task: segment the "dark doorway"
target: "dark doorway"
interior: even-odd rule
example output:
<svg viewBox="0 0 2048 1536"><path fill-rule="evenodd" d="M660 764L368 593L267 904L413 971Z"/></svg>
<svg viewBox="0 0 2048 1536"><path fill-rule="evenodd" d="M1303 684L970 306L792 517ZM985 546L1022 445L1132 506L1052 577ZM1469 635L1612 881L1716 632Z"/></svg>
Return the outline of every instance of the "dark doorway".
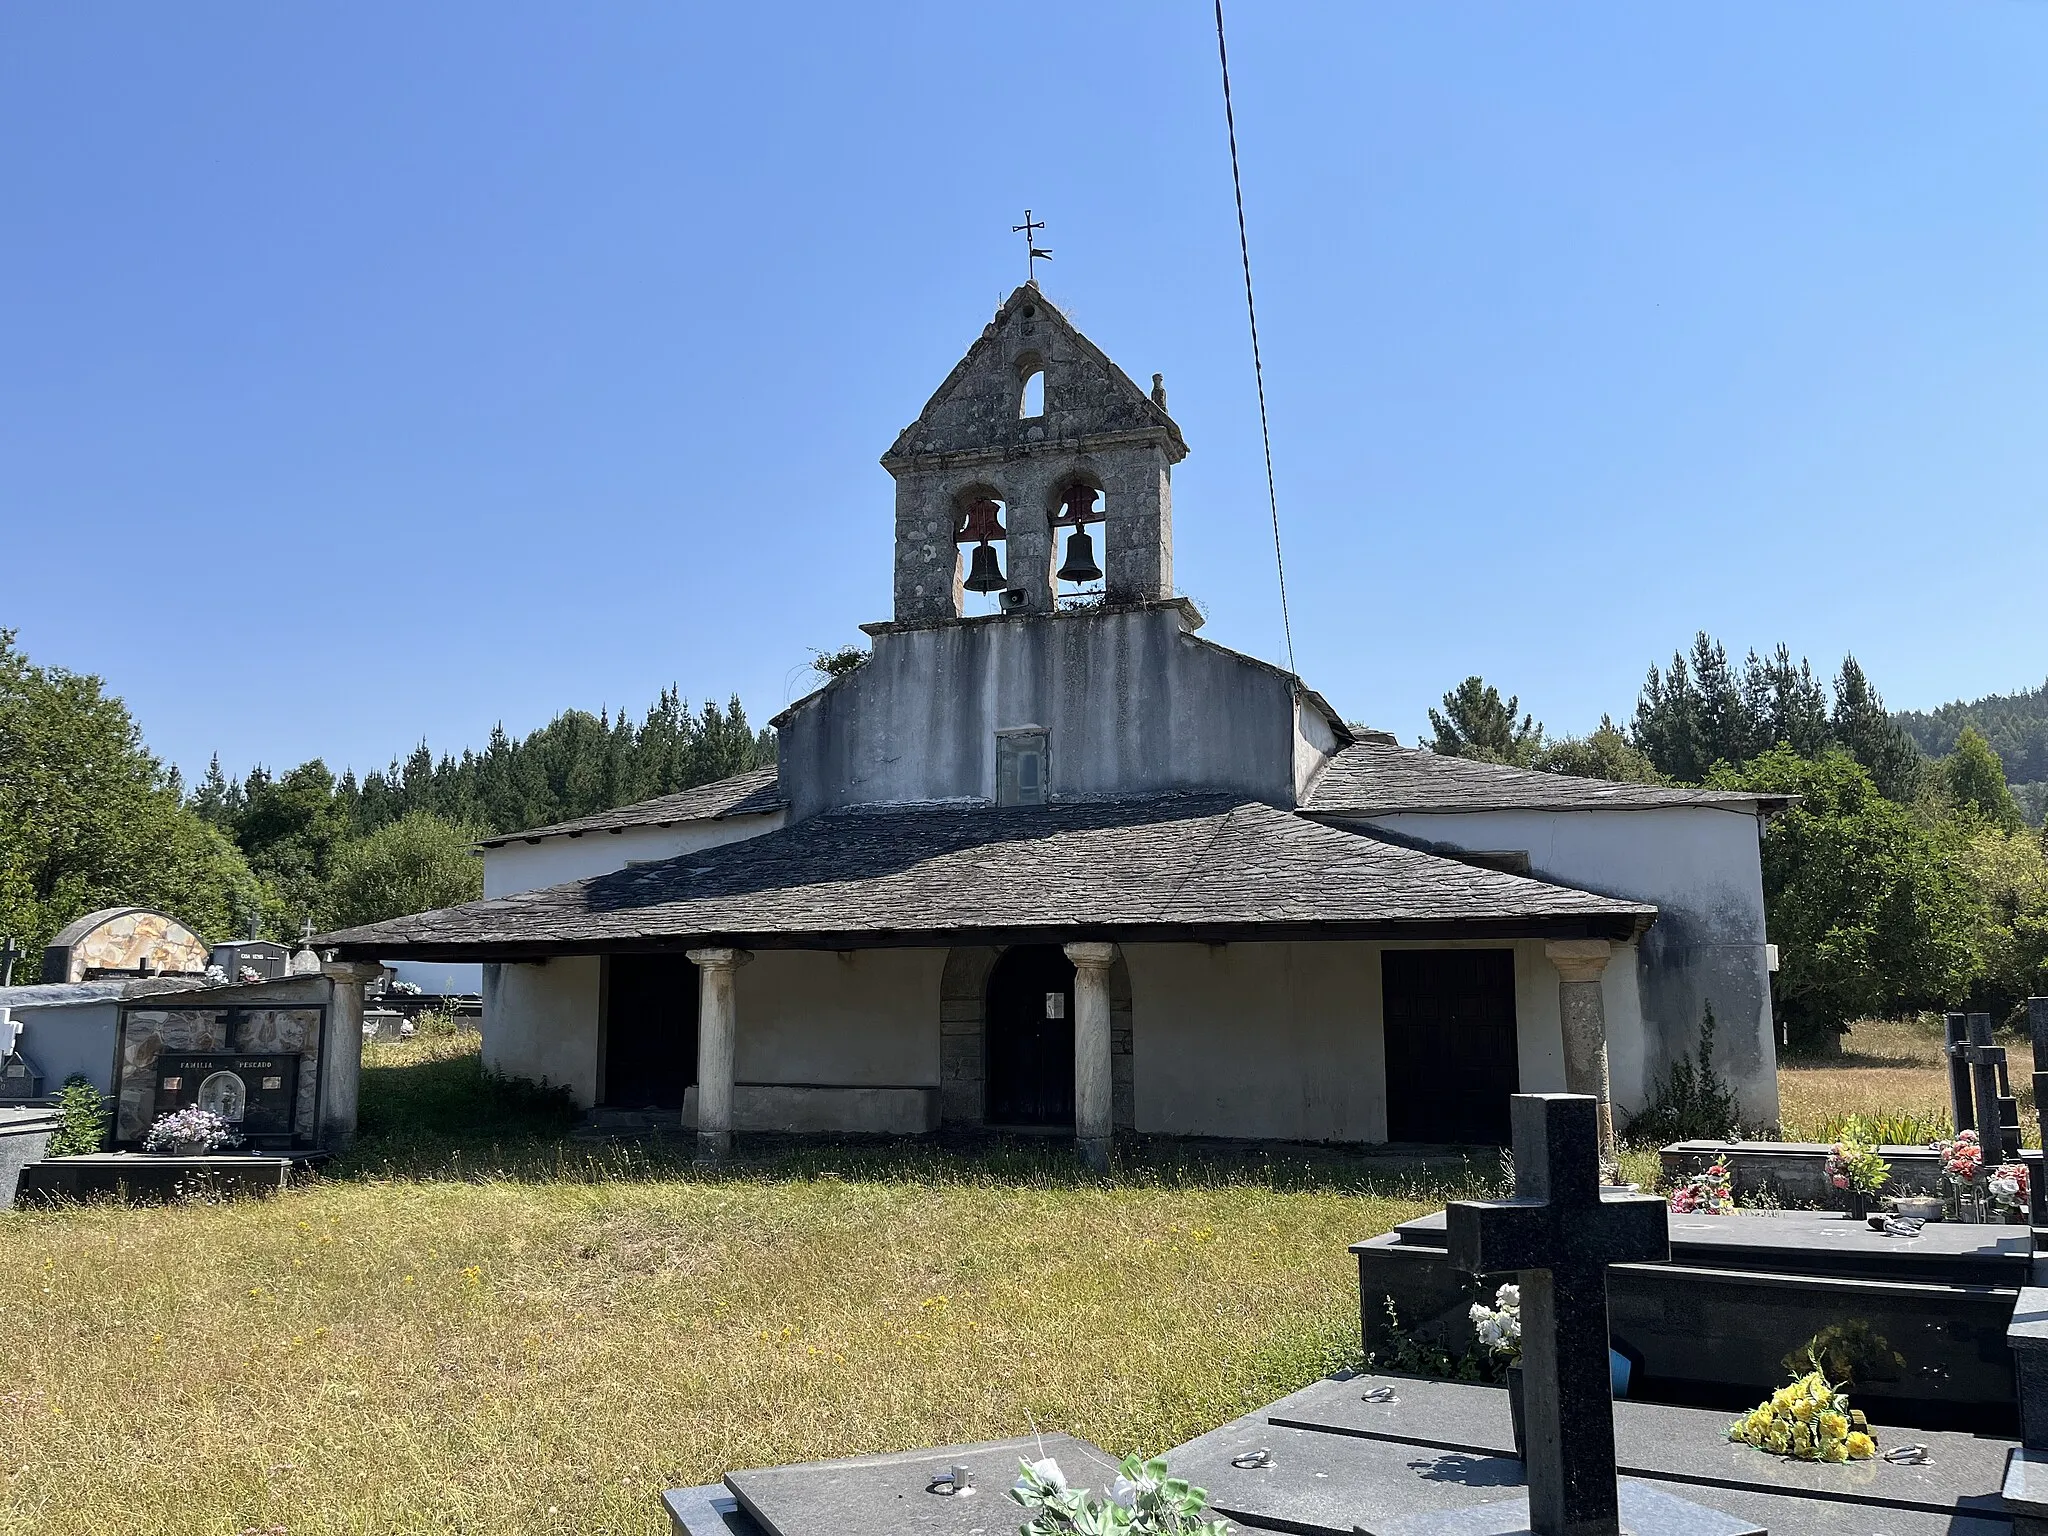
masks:
<svg viewBox="0 0 2048 1536"><path fill-rule="evenodd" d="M603 1104L616 1108L682 1110L685 1090L696 1082L699 984L697 967L681 954L612 955L608 961L605 1015Z"/></svg>
<svg viewBox="0 0 2048 1536"><path fill-rule="evenodd" d="M1074 1119L1074 966L1057 945L1015 946L1000 956L989 977L986 996L986 1120L991 1125L1072 1126Z"/></svg>
<svg viewBox="0 0 2048 1536"><path fill-rule="evenodd" d="M1382 953L1383 1006L1389 1139L1394 1141L1507 1145L1510 1139L1508 1098L1519 1090L1513 951L1504 950L1390 951Z"/></svg>

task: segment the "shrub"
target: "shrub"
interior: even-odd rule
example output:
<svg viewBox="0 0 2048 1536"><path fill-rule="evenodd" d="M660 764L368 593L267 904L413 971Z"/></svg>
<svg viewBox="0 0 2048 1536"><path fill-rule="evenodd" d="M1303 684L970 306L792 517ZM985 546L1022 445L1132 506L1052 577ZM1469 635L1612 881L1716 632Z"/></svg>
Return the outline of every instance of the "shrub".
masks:
<svg viewBox="0 0 2048 1536"><path fill-rule="evenodd" d="M1679 1056L1673 1063L1668 1077L1656 1088L1648 1105L1626 1127L1632 1139L1664 1143L1687 1140L1722 1140L1735 1138L1741 1130L1735 1089L1713 1069L1712 1059L1716 1022L1710 1000L1705 1006L1698 1045L1693 1057Z"/></svg>
<svg viewBox="0 0 2048 1536"><path fill-rule="evenodd" d="M57 1107L62 1115L62 1123L49 1142L46 1156L57 1157L92 1154L103 1150L110 1125L110 1117L106 1103L99 1091L84 1075L74 1073L66 1079L57 1097Z"/></svg>

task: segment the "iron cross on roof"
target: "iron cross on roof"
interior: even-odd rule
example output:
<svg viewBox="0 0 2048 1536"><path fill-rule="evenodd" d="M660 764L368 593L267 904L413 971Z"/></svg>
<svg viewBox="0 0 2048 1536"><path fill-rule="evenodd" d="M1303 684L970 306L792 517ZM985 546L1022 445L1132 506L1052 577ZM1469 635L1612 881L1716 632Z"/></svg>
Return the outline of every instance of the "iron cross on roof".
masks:
<svg viewBox="0 0 2048 1536"><path fill-rule="evenodd" d="M1537 1536L1589 1536L1620 1531L1605 1268L1613 1263L1659 1261L1669 1258L1668 1217L1663 1200L1653 1196L1601 1197L1597 1099L1582 1094L1516 1094L1510 1100L1515 1180L1513 1199L1452 1203L1448 1209L1449 1253L1456 1267L1476 1275L1518 1271L1527 1451L1528 1529Z"/></svg>
<svg viewBox="0 0 2048 1536"><path fill-rule="evenodd" d="M1045 221L1034 221L1032 211L1027 207L1025 222L1013 228L1013 232L1026 233L1028 255L1027 260L1028 280L1035 283L1035 262L1039 259L1052 260L1052 251L1037 247L1035 232L1046 228Z"/></svg>

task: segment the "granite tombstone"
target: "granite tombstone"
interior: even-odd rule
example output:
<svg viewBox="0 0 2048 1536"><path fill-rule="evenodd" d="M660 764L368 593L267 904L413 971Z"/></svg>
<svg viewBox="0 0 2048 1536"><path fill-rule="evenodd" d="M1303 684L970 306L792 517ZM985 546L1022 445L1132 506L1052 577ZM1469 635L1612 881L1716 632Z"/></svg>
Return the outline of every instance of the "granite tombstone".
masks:
<svg viewBox="0 0 2048 1536"><path fill-rule="evenodd" d="M1453 1203L1447 1208L1452 1262L1473 1275L1516 1271L1521 1289L1521 1355L1526 1397L1526 1498L1418 1517L1387 1529L1402 1536L1510 1536L1621 1536L1626 1505L1632 1530L1737 1536L1757 1528L1638 1484L1624 1491L1617 1478L1606 1282L1609 1264L1662 1261L1669 1255L1668 1212L1661 1198L1602 1194L1597 1100L1584 1094L1516 1095L1510 1100L1516 1183L1511 1200Z"/></svg>

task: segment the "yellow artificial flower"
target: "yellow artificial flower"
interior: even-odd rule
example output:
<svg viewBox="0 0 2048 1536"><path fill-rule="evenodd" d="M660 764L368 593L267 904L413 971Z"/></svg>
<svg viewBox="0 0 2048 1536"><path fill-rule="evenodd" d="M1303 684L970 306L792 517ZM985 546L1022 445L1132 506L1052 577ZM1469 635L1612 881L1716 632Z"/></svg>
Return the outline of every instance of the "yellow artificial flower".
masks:
<svg viewBox="0 0 2048 1536"><path fill-rule="evenodd" d="M1873 1438L1865 1432L1857 1431L1846 1436L1845 1447L1848 1456L1853 1459L1866 1459L1875 1455L1876 1447Z"/></svg>
<svg viewBox="0 0 2048 1536"><path fill-rule="evenodd" d="M1811 1398L1803 1397L1792 1405L1791 1411L1794 1419L1803 1426L1811 1421L1818 1410Z"/></svg>
<svg viewBox="0 0 2048 1536"><path fill-rule="evenodd" d="M1846 1415L1832 1411L1823 1411L1819 1417L1819 1426L1821 1434L1828 1439L1839 1439L1846 1436L1849 1427Z"/></svg>
<svg viewBox="0 0 2048 1536"><path fill-rule="evenodd" d="M1846 1446L1840 1442L1832 1442L1825 1445L1820 1452L1820 1459L1826 1462L1835 1463L1846 1462L1849 1458Z"/></svg>

